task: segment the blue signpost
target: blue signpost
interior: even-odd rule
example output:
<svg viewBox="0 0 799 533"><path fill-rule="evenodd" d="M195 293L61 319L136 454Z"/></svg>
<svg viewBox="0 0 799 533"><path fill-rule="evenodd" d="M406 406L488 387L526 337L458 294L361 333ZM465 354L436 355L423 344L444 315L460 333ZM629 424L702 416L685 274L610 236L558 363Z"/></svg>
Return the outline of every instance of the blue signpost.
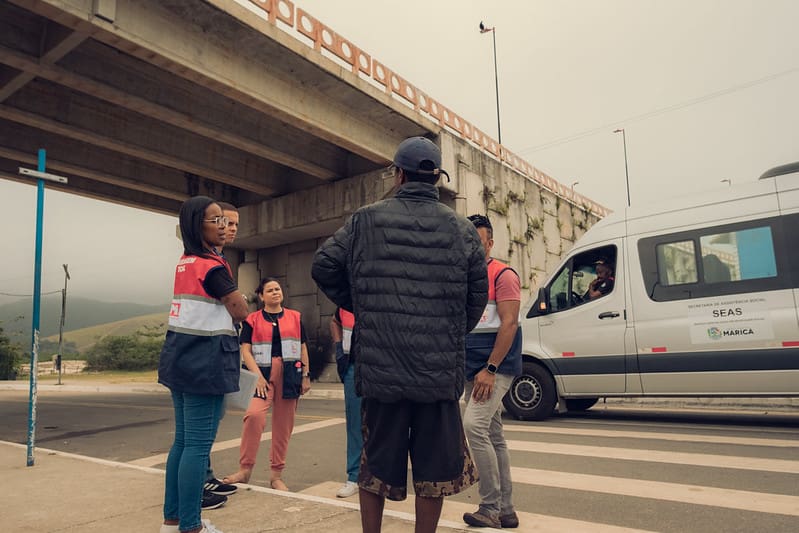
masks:
<svg viewBox="0 0 799 533"><path fill-rule="evenodd" d="M34 456L36 417L37 381L40 317L42 248L43 236L44 187L45 179L67 184L67 178L46 173L46 152L43 148L38 150L38 163L37 172L22 168L19 169L20 174L37 178L37 203L35 249L34 280L32 330L30 370L29 407L28 417L27 466L34 466Z"/></svg>

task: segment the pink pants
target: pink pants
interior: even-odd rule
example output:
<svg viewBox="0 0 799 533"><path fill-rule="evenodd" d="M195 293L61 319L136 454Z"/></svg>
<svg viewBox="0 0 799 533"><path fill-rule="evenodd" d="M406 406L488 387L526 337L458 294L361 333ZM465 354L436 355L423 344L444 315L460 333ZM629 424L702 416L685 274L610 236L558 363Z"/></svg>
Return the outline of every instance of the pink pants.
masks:
<svg viewBox="0 0 799 533"><path fill-rule="evenodd" d="M255 465L262 434L266 424L267 412L272 406L272 433L270 455L271 471L279 473L284 470L290 436L293 430L298 399L282 399L283 383L283 358L273 358L270 377L268 387L267 398L253 397L244 416L240 448L240 467L248 469L252 469Z"/></svg>

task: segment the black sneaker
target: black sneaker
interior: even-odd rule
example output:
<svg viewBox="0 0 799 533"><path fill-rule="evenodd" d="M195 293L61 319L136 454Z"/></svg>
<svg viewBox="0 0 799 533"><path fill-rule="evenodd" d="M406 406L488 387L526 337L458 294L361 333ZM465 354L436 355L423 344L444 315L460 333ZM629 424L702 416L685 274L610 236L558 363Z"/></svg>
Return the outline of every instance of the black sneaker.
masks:
<svg viewBox="0 0 799 533"><path fill-rule="evenodd" d="M223 495L218 495L208 491L204 489L201 506L202 510L209 510L218 508L224 505L227 500L227 497Z"/></svg>
<svg viewBox="0 0 799 533"><path fill-rule="evenodd" d="M228 496L234 494L237 490L237 486L230 484L226 484L215 478L213 478L205 482L204 486L204 490L212 493L217 495Z"/></svg>

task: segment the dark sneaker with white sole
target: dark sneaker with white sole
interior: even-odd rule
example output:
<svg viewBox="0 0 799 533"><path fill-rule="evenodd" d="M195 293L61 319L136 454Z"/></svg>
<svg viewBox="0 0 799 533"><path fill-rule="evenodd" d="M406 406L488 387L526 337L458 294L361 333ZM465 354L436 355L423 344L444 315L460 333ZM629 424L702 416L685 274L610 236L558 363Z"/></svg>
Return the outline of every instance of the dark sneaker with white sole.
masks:
<svg viewBox="0 0 799 533"><path fill-rule="evenodd" d="M204 490L212 493L217 495L228 496L234 494L237 490L237 486L235 485L223 483L223 482L215 478L206 481L204 485Z"/></svg>
<svg viewBox="0 0 799 533"><path fill-rule="evenodd" d="M227 500L227 496L215 494L204 489L201 506L202 510L209 510L218 508L224 505Z"/></svg>

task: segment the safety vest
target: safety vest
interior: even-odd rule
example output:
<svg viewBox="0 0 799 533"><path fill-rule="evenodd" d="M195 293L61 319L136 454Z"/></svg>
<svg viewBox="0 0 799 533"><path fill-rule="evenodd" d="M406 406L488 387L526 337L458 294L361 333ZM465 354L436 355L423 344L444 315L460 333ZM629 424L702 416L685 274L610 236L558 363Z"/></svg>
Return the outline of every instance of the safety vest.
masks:
<svg viewBox="0 0 799 533"><path fill-rule="evenodd" d="M259 367L271 367L272 361L272 341L273 327L272 323L264 318L263 312L259 310L249 315L246 320L252 328L252 353ZM297 311L283 308L283 316L278 318L283 362L301 360L301 314Z"/></svg>
<svg viewBox="0 0 799 533"><path fill-rule="evenodd" d="M496 282L500 275L507 270L512 270L509 266L493 258L488 261L487 266L489 287L488 292L488 301L481 318L476 327L472 330L471 334L484 333L496 333L499 329L501 322L497 311L496 294Z"/></svg>
<svg viewBox="0 0 799 533"><path fill-rule="evenodd" d="M231 272L227 262L219 256L204 257L192 255L183 255L176 268L172 303L170 309L166 336L159 360L158 381L173 391L188 393L219 395L238 390L240 359L238 341L232 318L224 305L207 293L203 285L210 271L221 266Z"/></svg>
<svg viewBox="0 0 799 533"><path fill-rule="evenodd" d="M341 321L342 331L342 346L345 354L349 354L351 349L353 328L354 328L355 319L353 314L339 307L339 317Z"/></svg>
<svg viewBox="0 0 799 533"><path fill-rule="evenodd" d="M216 267L223 266L230 272L227 262L221 257L204 257L193 255L183 255L176 268L173 296L168 322L168 331L185 334L200 336L213 336L226 335L235 337L236 333L231 315L221 301L209 295L202 285L209 271Z"/></svg>

